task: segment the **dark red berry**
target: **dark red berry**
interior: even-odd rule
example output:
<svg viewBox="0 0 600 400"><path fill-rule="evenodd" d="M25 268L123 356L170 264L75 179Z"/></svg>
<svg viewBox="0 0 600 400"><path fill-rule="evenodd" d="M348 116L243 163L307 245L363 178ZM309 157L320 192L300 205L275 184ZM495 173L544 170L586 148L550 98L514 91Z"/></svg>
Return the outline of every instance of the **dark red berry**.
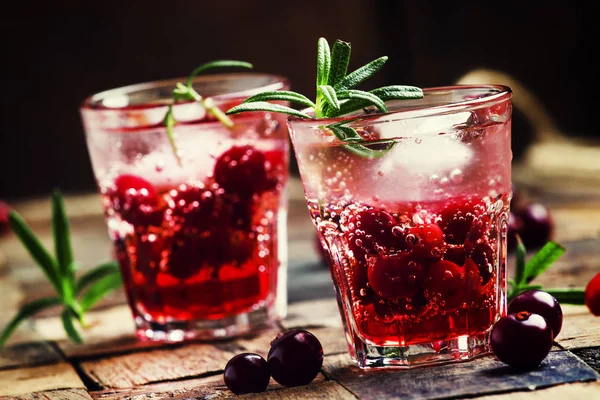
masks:
<svg viewBox="0 0 600 400"><path fill-rule="evenodd" d="M491 332L490 343L492 350L499 360L517 369L529 369L537 367L549 353L551 349L553 341L553 337L552 330L543 317L537 314L522 311L515 314L506 315L496 322Z"/></svg>
<svg viewBox="0 0 600 400"><path fill-rule="evenodd" d="M419 224L409 229L406 239L409 248L416 257L430 258L434 259L441 258L443 251L444 238L442 230L437 224Z"/></svg>
<svg viewBox="0 0 600 400"><path fill-rule="evenodd" d="M425 286L428 292L429 300L433 299L442 309L449 311L460 307L467 299L464 269L460 266L450 261L442 260L432 265L429 269L427 278L425 280Z"/></svg>
<svg viewBox="0 0 600 400"><path fill-rule="evenodd" d="M262 193L267 188L267 173L265 163L266 159L263 153L259 151L252 146L234 146L227 151L218 158L215 167L214 174L216 182L227 192L236 194L243 198L247 198L253 195Z"/></svg>
<svg viewBox="0 0 600 400"><path fill-rule="evenodd" d="M5 202L0 200L0 234L1 234L9 230L10 225L9 220L9 216L11 209L11 207Z"/></svg>
<svg viewBox="0 0 600 400"><path fill-rule="evenodd" d="M424 276L422 266L413 260L410 255L403 253L398 254L382 255L367 258L368 267L368 280L371 287L379 296L389 300L396 300L413 296L422 284Z"/></svg>
<svg viewBox="0 0 600 400"><path fill-rule="evenodd" d="M508 250L512 250L516 247L517 243L517 239L516 238L518 234L522 240L524 226L522 218L515 213L512 210L509 214L508 225L507 240L507 244Z"/></svg>
<svg viewBox="0 0 600 400"><path fill-rule="evenodd" d="M471 200L465 201L456 201L449 204L440 214L441 220L439 224L442 229L445 236L445 241L449 244L463 244L467 238L477 218L485 212L485 208L483 204L478 203ZM480 224L476 225L477 235L482 228Z"/></svg>
<svg viewBox="0 0 600 400"><path fill-rule="evenodd" d="M268 365L264 358L257 354L251 353L242 353L231 358L225 367L224 372L224 381L227 387L235 394L256 393L264 392L269 384L270 377L270 373Z"/></svg>
<svg viewBox="0 0 600 400"><path fill-rule="evenodd" d="M132 175L120 175L114 182L113 190L109 193L115 210L120 213L121 217L126 221L137 227L142 227L150 225L159 226L162 222L163 215L161 210L157 208L159 200L157 192L151 183L140 177Z"/></svg>
<svg viewBox="0 0 600 400"><path fill-rule="evenodd" d="M596 274L586 286L585 293L584 297L586 305L592 314L596 316L600 316L600 273Z"/></svg>
<svg viewBox="0 0 600 400"><path fill-rule="evenodd" d="M273 341L268 355L267 360L273 379L282 385L288 387L304 385L308 384L313 381L320 371L323 361L323 349L321 344L317 338L309 332L304 330L291 330L280 335Z"/></svg>
<svg viewBox="0 0 600 400"><path fill-rule="evenodd" d="M523 311L541 315L546 321L552 330L554 339L558 335L562 327L563 315L561 307L556 298L546 292L539 290L529 290L518 295L509 304L507 312L511 314Z"/></svg>
<svg viewBox="0 0 600 400"><path fill-rule="evenodd" d="M493 255L494 253L490 245L485 242L476 244L471 254L471 259L476 263L479 268L480 275L482 279L482 283L485 285L492 277L494 268L495 268Z"/></svg>
<svg viewBox="0 0 600 400"><path fill-rule="evenodd" d="M383 248L389 249L393 248L397 250L405 246L406 241L402 233L393 231L396 221L392 215L384 211L372 209L359 212L351 217L348 226L348 240L350 248L354 253L356 257L364 256L364 254L377 254L377 248Z"/></svg>
<svg viewBox="0 0 600 400"><path fill-rule="evenodd" d="M466 251L464 245L447 245L443 257L444 260L450 261L458 265L463 265L466 260Z"/></svg>
<svg viewBox="0 0 600 400"><path fill-rule="evenodd" d="M531 249L539 248L546 244L552 238L554 230L554 223L549 211L545 206L539 203L533 203L521 210L515 210L521 219L523 223L521 238L526 248Z"/></svg>
<svg viewBox="0 0 600 400"><path fill-rule="evenodd" d="M227 222L227 211L223 206L220 200L213 191L206 188L181 184L175 189L169 191L168 204L172 211L172 217L189 233L197 234L210 229L216 225L220 225Z"/></svg>

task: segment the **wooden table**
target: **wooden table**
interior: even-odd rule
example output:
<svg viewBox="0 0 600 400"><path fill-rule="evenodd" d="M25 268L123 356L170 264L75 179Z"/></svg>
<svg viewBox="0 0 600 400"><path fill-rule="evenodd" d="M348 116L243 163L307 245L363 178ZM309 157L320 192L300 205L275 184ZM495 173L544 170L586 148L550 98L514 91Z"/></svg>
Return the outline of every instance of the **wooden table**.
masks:
<svg viewBox="0 0 600 400"><path fill-rule="evenodd" d="M539 370L517 374L490 356L465 363L405 371L360 371L350 361L327 269L320 262L313 246L313 232L298 184L295 180L291 189L289 251L289 315L277 329L234 340L210 343L194 342L170 346L141 343L134 338L132 320L121 290L103 300L90 314L91 328L84 333L85 345L73 345L65 339L56 309L48 311L22 326L6 348L0 350L0 397L26 399L112 399L201 398L210 399L235 397L223 384L222 371L227 361L238 352L249 351L266 355L269 343L278 331L296 327L305 327L321 339L325 352L324 364L321 372L312 384L295 388L283 388L272 381L267 392L246 398L357 399L401 398L406 399L461 398L498 399L600 399L600 318L593 317L584 306L563 306L565 316L563 328L552 351ZM600 196L596 195L600 189L589 184L561 187L551 180L541 184L526 170L517 175L532 196L546 202L557 224L557 239L568 248L567 254L541 278L539 283L552 287L569 285L582 286L600 269ZM0 267L0 327L4 325L23 301L50 294L51 289L11 234L0 240L0 251L5 259ZM67 197L67 209L71 219L76 257L86 267L110 258L111 250L96 194ZM47 198L16 204L17 208L43 238L45 244L50 244L48 216L50 208Z"/></svg>

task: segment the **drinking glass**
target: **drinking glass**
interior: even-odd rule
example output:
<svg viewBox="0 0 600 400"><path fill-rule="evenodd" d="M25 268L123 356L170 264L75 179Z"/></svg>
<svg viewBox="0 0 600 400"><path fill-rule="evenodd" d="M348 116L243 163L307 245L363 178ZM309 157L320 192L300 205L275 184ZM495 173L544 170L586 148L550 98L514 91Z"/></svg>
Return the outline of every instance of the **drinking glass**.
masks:
<svg viewBox="0 0 600 400"><path fill-rule="evenodd" d="M173 129L175 149L170 141L163 123L175 84L186 80L179 79L139 84L106 91L87 98L80 109L92 166L102 198L109 235L114 244L121 270L128 302L133 314L138 337L142 339L173 342L193 338L209 339L234 336L270 326L285 316L287 256L286 240L288 156L289 138L285 120L278 114L255 112L232 117L235 126L230 129L217 120L198 102L176 103L173 108L173 116L177 122ZM202 75L193 80L194 89L224 112L249 96L267 90L288 89L288 81L283 77L257 73Z"/></svg>
<svg viewBox="0 0 600 400"><path fill-rule="evenodd" d="M423 99L389 101L389 113L369 114L369 109L340 118L312 120L289 118L288 123L310 214L329 259L329 266L351 356L362 368L390 366L409 367L470 359L489 351L489 335L494 322L506 312L506 237L511 188L511 90L503 85L441 87L425 89Z"/></svg>

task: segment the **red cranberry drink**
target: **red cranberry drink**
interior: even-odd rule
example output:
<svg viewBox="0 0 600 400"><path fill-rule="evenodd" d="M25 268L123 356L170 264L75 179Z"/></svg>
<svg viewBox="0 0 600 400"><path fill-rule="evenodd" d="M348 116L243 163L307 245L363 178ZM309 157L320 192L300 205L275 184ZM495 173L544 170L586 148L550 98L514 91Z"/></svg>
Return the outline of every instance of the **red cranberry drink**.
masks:
<svg viewBox="0 0 600 400"><path fill-rule="evenodd" d="M499 86L467 87L427 88L422 99L390 102L386 114L357 114L338 119L318 120L288 119L311 217L329 254L330 268L352 356L361 367L393 365L410 366L469 359L489 351L489 337L492 326L505 312L506 275L505 271L507 223L511 193L511 89ZM354 141L340 141L340 135L355 135Z"/></svg>
<svg viewBox="0 0 600 400"><path fill-rule="evenodd" d="M197 101L174 104L173 115L178 123L172 129L179 153L174 153L163 122L175 81L166 81L132 86L101 93L86 100L81 110L92 163L102 197L110 237L114 242L124 281L127 297L136 323L138 336L143 339L175 341L196 337L205 338L232 336L271 324L285 313L285 276L278 276L286 269L286 187L288 159L287 130L282 116L261 111L233 117L234 128L228 128L218 121ZM195 78L194 87L205 97L210 96L215 105L223 110L240 103L248 96L267 87L271 90L285 89L287 84L283 78L259 74L230 74Z"/></svg>

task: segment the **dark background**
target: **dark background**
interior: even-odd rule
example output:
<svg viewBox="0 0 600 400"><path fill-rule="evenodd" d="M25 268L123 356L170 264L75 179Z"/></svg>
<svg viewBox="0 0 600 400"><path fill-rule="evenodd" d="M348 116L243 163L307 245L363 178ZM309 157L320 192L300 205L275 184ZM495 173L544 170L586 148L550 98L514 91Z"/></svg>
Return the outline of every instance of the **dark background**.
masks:
<svg viewBox="0 0 600 400"><path fill-rule="evenodd" d="M576 137L598 137L598 131L592 122L598 66L592 59L598 48L592 2L486 2L476 1L454 2L338 0L302 1L118 1L93 2L65 1L13 2L10 10L4 10L1 17L3 57L3 130L0 141L0 197L8 200L48 194L55 186L70 194L96 190L85 144L78 106L85 97L99 91L138 82L184 76L201 63L220 58L239 59L253 62L257 71L282 74L290 78L294 90L313 97L317 38L324 35L331 43L338 38L352 43L353 51L350 68L355 68L382 55L390 55L390 60L378 76L364 85L365 90L384 84L409 84L424 87L451 84L468 71L480 67L497 69L512 75L537 95L563 132ZM531 130L517 111L513 125L513 145L517 159L531 139Z"/></svg>

